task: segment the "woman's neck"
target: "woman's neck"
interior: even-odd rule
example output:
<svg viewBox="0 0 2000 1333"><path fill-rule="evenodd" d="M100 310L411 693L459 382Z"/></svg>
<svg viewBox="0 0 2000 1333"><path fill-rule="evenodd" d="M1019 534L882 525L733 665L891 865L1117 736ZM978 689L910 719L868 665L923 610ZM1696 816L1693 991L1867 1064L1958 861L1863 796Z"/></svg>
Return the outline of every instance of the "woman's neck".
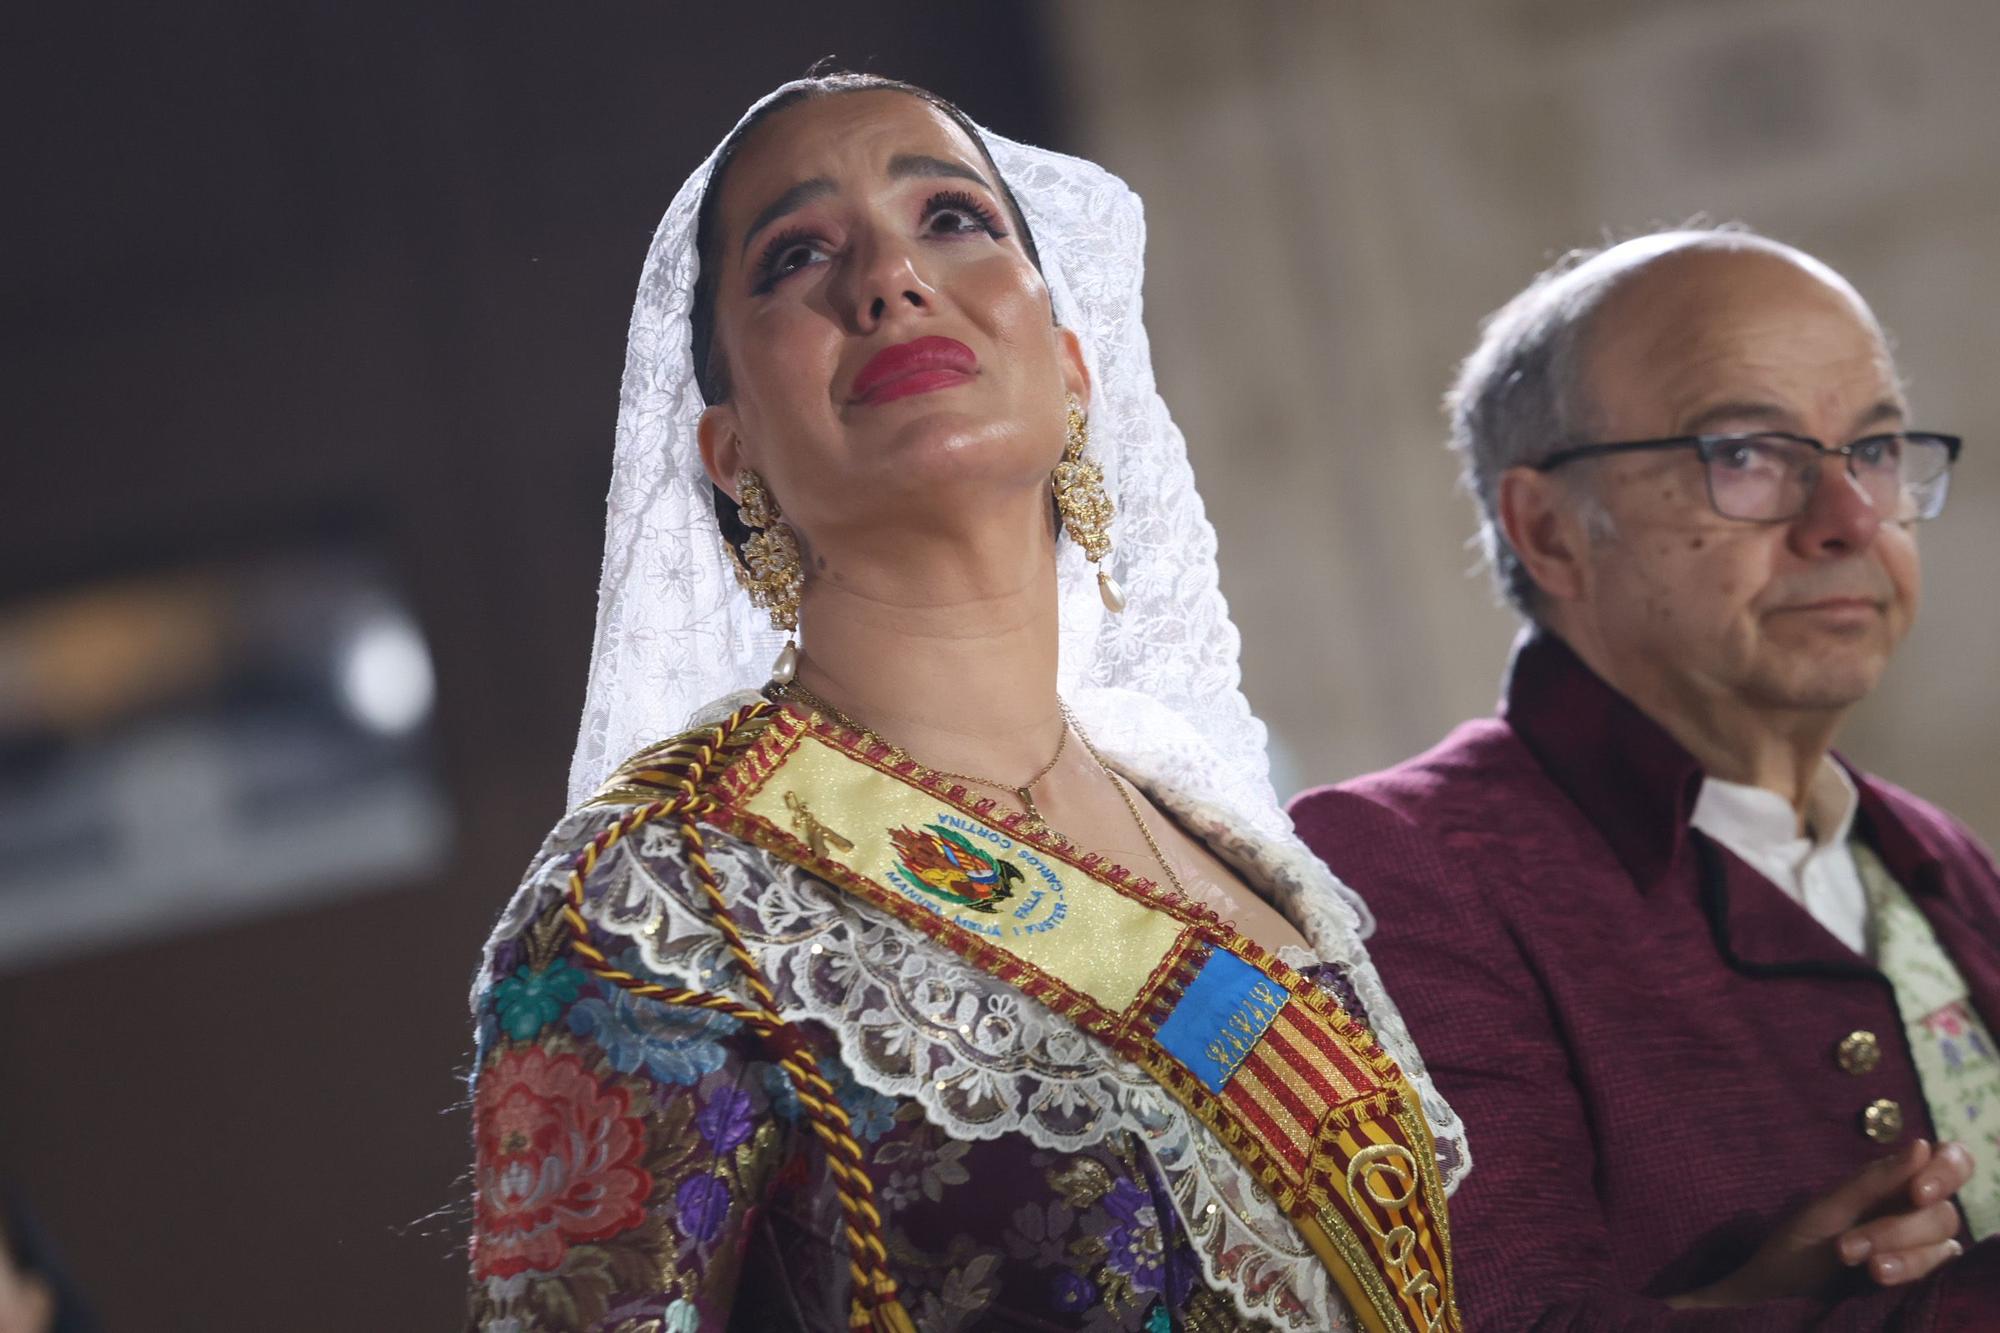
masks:
<svg viewBox="0 0 2000 1333"><path fill-rule="evenodd" d="M1052 536L1024 544L1016 534L992 534L987 542L956 542L919 553L901 549L891 558L831 558L825 567L816 561L802 600L799 682L928 766L992 779L1004 786L1025 781L1047 763L1064 731L1056 690L1059 620Z"/></svg>

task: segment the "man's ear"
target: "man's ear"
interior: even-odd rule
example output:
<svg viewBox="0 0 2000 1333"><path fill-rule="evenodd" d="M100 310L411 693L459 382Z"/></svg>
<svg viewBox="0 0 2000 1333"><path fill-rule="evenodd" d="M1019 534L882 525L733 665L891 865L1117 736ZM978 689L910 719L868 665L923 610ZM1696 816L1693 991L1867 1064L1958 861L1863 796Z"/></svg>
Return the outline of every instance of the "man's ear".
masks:
<svg viewBox="0 0 2000 1333"><path fill-rule="evenodd" d="M736 478L744 463L738 418L734 408L728 402L705 408L698 421L698 445L705 471L713 484L732 499L736 499Z"/></svg>
<svg viewBox="0 0 2000 1333"><path fill-rule="evenodd" d="M1088 407L1092 392L1092 384L1089 370L1077 334L1065 327L1058 327L1058 333L1063 361L1063 374L1066 392L1074 395Z"/></svg>
<svg viewBox="0 0 2000 1333"><path fill-rule="evenodd" d="M1540 591L1555 602L1575 601L1583 595L1588 583L1588 535L1574 500L1560 479L1531 467L1517 466L1502 473L1497 494L1497 519L1503 535Z"/></svg>

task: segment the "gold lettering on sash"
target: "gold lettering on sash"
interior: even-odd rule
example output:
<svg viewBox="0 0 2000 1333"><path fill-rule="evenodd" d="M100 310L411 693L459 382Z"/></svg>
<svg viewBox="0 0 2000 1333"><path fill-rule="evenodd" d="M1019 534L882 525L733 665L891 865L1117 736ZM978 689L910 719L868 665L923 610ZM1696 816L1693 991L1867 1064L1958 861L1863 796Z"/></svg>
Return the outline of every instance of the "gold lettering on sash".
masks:
<svg viewBox="0 0 2000 1333"><path fill-rule="evenodd" d="M1392 1269L1400 1269L1408 1260L1415 1246L1415 1235L1413 1230L1405 1225L1399 1225L1389 1230L1384 1245L1384 1261L1386 1266ZM1408 1283L1403 1287L1407 1294Z"/></svg>
<svg viewBox="0 0 2000 1333"><path fill-rule="evenodd" d="M1387 1210L1395 1210L1406 1206L1413 1197L1417 1181L1414 1158L1408 1149L1398 1144L1373 1144L1358 1151L1350 1163L1347 1176L1350 1190L1357 1190L1357 1178L1366 1185L1366 1197ZM1384 1193L1382 1177L1385 1173L1390 1176L1388 1192Z"/></svg>
<svg viewBox="0 0 2000 1333"><path fill-rule="evenodd" d="M1358 1201L1364 1198L1390 1212L1406 1207L1414 1198L1418 1185L1416 1161L1409 1149L1399 1144L1373 1144L1357 1152L1348 1165L1347 1182L1350 1195ZM1423 1313L1426 1331L1443 1327L1446 1312L1441 1295L1432 1276L1413 1261L1417 1240L1413 1228L1401 1223L1384 1231L1368 1208L1357 1206L1355 1210L1381 1247L1384 1270L1397 1282L1399 1293Z"/></svg>
<svg viewBox="0 0 2000 1333"><path fill-rule="evenodd" d="M791 828L803 835L814 859L826 860L828 843L841 852L853 851L854 843L829 827L814 814L797 792L788 790L784 795L784 803L791 816Z"/></svg>
<svg viewBox="0 0 2000 1333"><path fill-rule="evenodd" d="M1416 1302L1425 1313L1427 1329L1435 1329L1441 1326L1443 1318L1443 1300L1435 1281L1429 1271L1420 1270L1402 1286L1403 1293Z"/></svg>

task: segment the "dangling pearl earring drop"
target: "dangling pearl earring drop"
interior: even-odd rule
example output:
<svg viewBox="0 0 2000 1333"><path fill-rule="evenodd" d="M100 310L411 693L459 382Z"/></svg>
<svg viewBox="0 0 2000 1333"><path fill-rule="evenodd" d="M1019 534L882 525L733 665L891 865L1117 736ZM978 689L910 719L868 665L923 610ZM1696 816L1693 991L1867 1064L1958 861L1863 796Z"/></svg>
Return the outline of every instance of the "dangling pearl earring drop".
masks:
<svg viewBox="0 0 2000 1333"><path fill-rule="evenodd" d="M789 684L795 679L799 662L799 653L795 639L789 639L773 663L770 678L772 683L780 686Z"/></svg>

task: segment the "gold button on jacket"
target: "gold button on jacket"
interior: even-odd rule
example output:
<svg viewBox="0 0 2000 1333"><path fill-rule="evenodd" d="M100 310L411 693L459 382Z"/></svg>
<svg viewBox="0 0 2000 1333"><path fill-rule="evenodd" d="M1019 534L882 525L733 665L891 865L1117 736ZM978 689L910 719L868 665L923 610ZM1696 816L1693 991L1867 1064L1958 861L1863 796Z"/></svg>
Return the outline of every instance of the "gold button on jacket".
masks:
<svg viewBox="0 0 2000 1333"><path fill-rule="evenodd" d="M1880 1060L1880 1045L1874 1033L1866 1030L1855 1030L1842 1039L1836 1047L1835 1058L1840 1068L1849 1074L1864 1075L1876 1069Z"/></svg>
<svg viewBox="0 0 2000 1333"><path fill-rule="evenodd" d="M1863 1132L1872 1140L1878 1143L1892 1142L1901 1134L1903 1127L1903 1114L1899 1103L1889 1099L1877 1099L1866 1107L1862 1114Z"/></svg>

